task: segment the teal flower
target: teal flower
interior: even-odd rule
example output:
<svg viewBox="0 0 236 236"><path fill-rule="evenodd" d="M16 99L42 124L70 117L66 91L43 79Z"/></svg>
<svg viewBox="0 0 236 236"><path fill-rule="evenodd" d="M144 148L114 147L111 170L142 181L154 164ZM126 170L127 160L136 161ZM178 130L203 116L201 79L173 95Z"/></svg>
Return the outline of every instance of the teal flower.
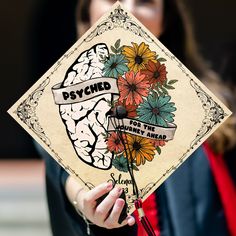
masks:
<svg viewBox="0 0 236 236"><path fill-rule="evenodd" d="M104 64L104 68L103 70L104 76L109 77L119 78L118 77L118 75L123 75L125 71L126 73L128 70L128 68L126 64L125 63L129 62L125 59L124 55L120 54L111 54L109 58Z"/></svg>
<svg viewBox="0 0 236 236"><path fill-rule="evenodd" d="M174 118L173 120L174 115L172 112L176 111L175 105L173 102L169 102L171 98L170 96L159 96L159 97L154 94L150 94L147 98L137 109L137 113L140 121L146 122L151 124L160 126L164 127L168 127L168 123L174 122Z"/></svg>
<svg viewBox="0 0 236 236"><path fill-rule="evenodd" d="M112 163L114 167L120 171L124 172L128 172L128 168L127 164L128 166L127 159L122 155L120 156L116 156L115 159L113 159Z"/></svg>

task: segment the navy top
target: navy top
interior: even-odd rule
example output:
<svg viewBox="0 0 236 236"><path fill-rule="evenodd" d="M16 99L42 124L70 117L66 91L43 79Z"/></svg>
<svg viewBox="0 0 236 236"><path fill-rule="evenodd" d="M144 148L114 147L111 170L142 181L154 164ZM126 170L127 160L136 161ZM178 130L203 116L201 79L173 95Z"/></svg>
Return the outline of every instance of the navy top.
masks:
<svg viewBox="0 0 236 236"><path fill-rule="evenodd" d="M160 186L156 192L158 208L158 214L161 232L161 236L225 236L229 235L226 224L224 214L214 180L212 176L207 158L201 146L178 169ZM87 235L87 226L83 219L78 215L65 194L64 185L68 175L47 153L38 146L39 150L45 161L46 165L46 184L48 203L53 236L80 236ZM127 226L117 229L109 230L92 225L90 227L92 236L96 235L100 236L113 235L131 236L137 234L136 226L131 227Z"/></svg>

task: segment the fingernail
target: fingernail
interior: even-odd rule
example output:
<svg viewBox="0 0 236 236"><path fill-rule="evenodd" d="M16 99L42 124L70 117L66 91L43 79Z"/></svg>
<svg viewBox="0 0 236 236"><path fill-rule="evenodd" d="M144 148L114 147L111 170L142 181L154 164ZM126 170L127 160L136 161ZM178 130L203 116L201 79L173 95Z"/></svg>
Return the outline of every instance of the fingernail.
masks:
<svg viewBox="0 0 236 236"><path fill-rule="evenodd" d="M110 190L114 187L113 186L111 182L108 182L106 185L106 189L109 190Z"/></svg>
<svg viewBox="0 0 236 236"><path fill-rule="evenodd" d="M117 193L120 194L122 193L123 189L124 188L118 187L117 188Z"/></svg>
<svg viewBox="0 0 236 236"><path fill-rule="evenodd" d="M135 224L135 221L134 217L130 216L127 217L127 222L129 226L131 226Z"/></svg>
<svg viewBox="0 0 236 236"><path fill-rule="evenodd" d="M123 207L125 203L123 199L117 199L117 203L118 207L122 208Z"/></svg>

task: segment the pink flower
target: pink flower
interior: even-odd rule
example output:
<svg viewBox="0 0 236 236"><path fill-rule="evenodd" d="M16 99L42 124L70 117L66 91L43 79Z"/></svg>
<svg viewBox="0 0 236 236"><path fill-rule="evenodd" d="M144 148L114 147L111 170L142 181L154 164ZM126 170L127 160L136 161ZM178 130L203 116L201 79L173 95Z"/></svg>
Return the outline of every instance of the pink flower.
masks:
<svg viewBox="0 0 236 236"><path fill-rule="evenodd" d="M161 147L165 146L166 142L167 141L161 140L156 140L150 139L151 143L155 146L153 147Z"/></svg>

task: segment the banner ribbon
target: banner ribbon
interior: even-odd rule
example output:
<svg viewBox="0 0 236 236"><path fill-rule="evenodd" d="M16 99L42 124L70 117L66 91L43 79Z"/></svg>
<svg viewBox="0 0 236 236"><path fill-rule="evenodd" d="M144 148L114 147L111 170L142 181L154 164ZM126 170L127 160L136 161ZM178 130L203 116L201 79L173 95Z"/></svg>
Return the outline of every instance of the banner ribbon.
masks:
<svg viewBox="0 0 236 236"><path fill-rule="evenodd" d="M54 100L57 105L70 104L72 104L82 102L91 99L100 95L111 93L109 94L115 94L119 95L119 92L117 84L117 79L113 78L103 77L101 78L97 78L86 81L73 85L66 87L62 87L62 84L60 83L52 87L53 97L54 95Z"/></svg>
<svg viewBox="0 0 236 236"><path fill-rule="evenodd" d="M151 139L160 140L164 140L168 141L169 140L173 140L175 132L177 127L175 124L169 123L168 122L168 127L163 127L149 124L135 119L125 118L121 120L111 116L108 119L108 131L113 131L120 130L130 134L136 135Z"/></svg>

